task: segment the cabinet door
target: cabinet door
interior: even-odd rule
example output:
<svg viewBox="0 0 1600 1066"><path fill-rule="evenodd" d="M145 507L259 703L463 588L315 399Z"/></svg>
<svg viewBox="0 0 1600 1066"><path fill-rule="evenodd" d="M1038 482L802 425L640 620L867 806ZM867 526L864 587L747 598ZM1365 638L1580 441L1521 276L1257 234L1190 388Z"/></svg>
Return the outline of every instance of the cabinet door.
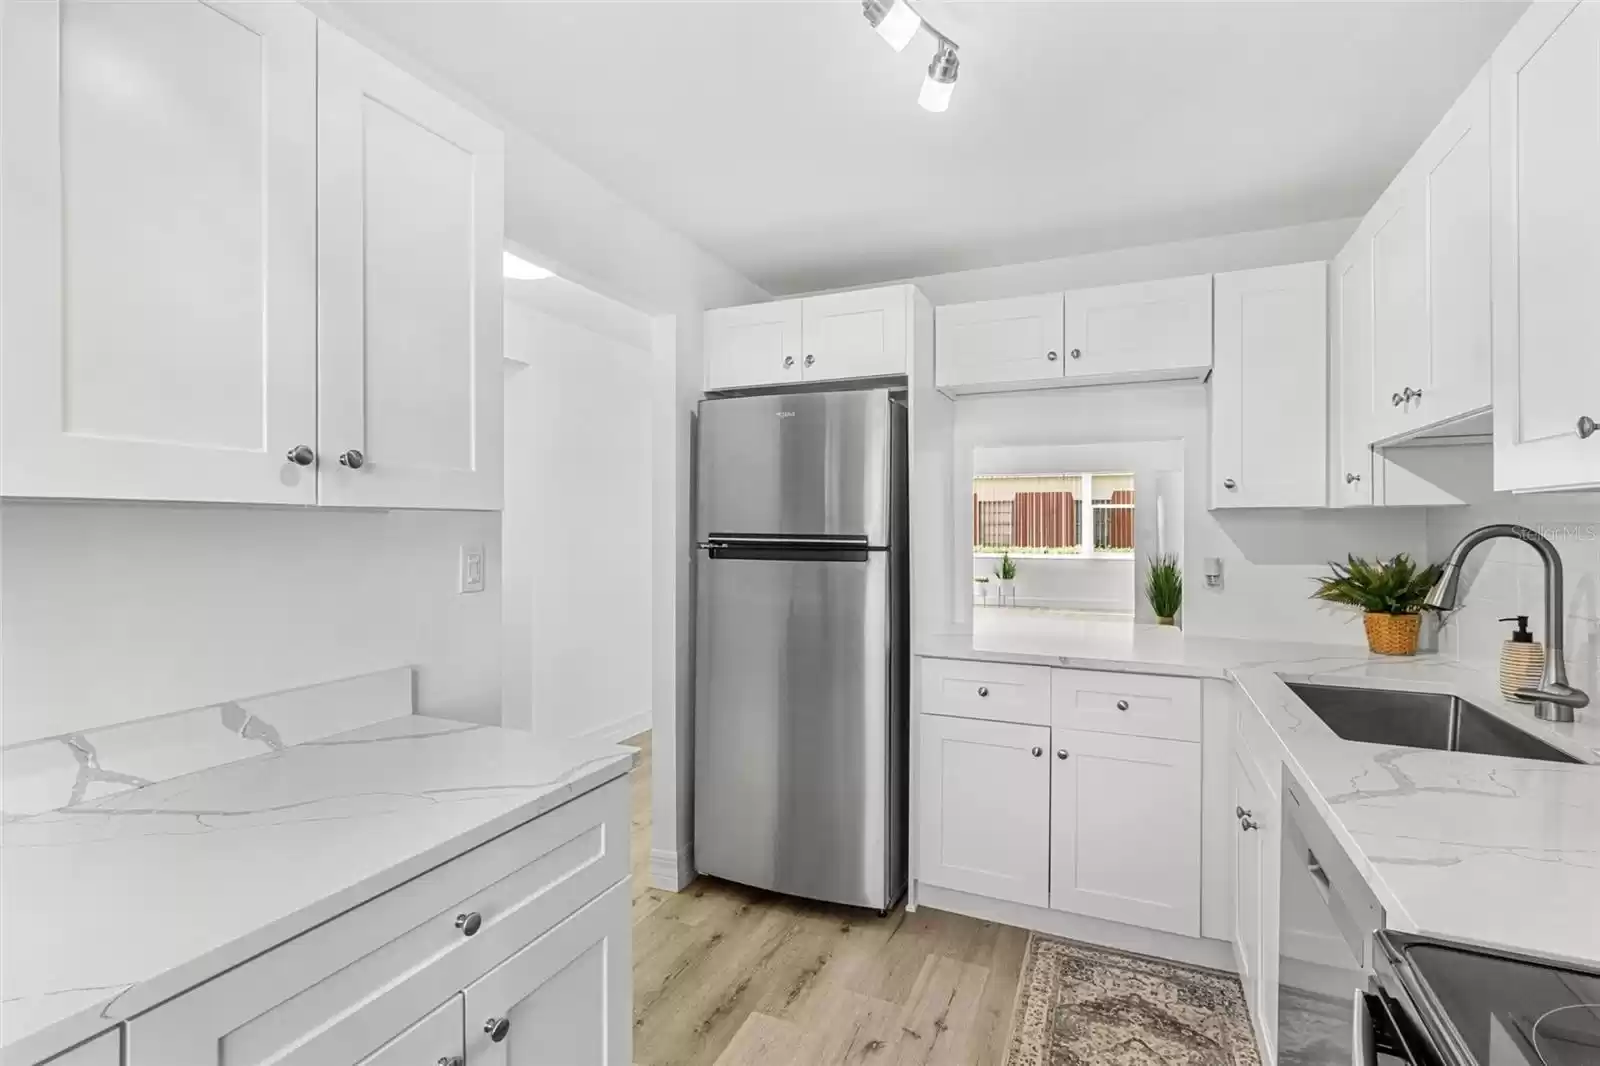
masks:
<svg viewBox="0 0 1600 1066"><path fill-rule="evenodd" d="M628 1066L632 1052L630 883L624 879L573 916L466 988L466 1058L471 1066Z"/></svg>
<svg viewBox="0 0 1600 1066"><path fill-rule="evenodd" d="M1064 374L1067 378L1149 380L1197 374L1212 366L1212 276L1200 276L1074 291L1064 294L1065 348Z"/></svg>
<svg viewBox="0 0 1600 1066"><path fill-rule="evenodd" d="M802 302L803 380L821 380L906 375L909 361L910 341L911 290L909 286L892 287L805 298Z"/></svg>
<svg viewBox="0 0 1600 1066"><path fill-rule="evenodd" d="M1053 909L1198 937L1200 906L1200 745L1196 743L1063 729L1055 729L1050 792L1050 903Z"/></svg>
<svg viewBox="0 0 1600 1066"><path fill-rule="evenodd" d="M938 306L935 310L935 342L936 382L940 388L1062 378L1065 359L1062 293L1051 294Z"/></svg>
<svg viewBox="0 0 1600 1066"><path fill-rule="evenodd" d="M1367 416L1372 396L1371 277L1370 247L1362 240L1354 239L1333 262L1331 271L1330 348L1332 396L1329 503L1335 507L1367 506L1373 504L1373 456Z"/></svg>
<svg viewBox="0 0 1600 1066"><path fill-rule="evenodd" d="M314 471L286 461L291 448L315 445L316 365L315 161L316 20L297 4L213 4L182 0L160 4L27 3L6 5L3 62L4 347L0 487L6 495L308 504L315 502Z"/></svg>
<svg viewBox="0 0 1600 1066"><path fill-rule="evenodd" d="M358 1066L464 1066L464 1016L463 997L458 994L370 1055L360 1060Z"/></svg>
<svg viewBox="0 0 1600 1066"><path fill-rule="evenodd" d="M1368 401L1367 423L1375 441L1402 434L1408 426L1403 397L1404 389L1414 386L1425 370L1428 323L1427 294L1426 206L1417 183L1407 174L1389 188L1364 224L1372 274L1372 327L1373 373Z"/></svg>
<svg viewBox="0 0 1600 1066"><path fill-rule="evenodd" d="M318 151L319 389L319 499L324 505L498 510L502 496L502 339L503 145L500 131L338 32L324 26L319 30Z"/></svg>
<svg viewBox="0 0 1600 1066"><path fill-rule="evenodd" d="M1490 155L1488 71L1485 67L1411 161L1426 207L1427 254L1426 343L1405 366L1405 383L1420 395L1402 407L1409 425L1418 428L1451 420L1490 406Z"/></svg>
<svg viewBox="0 0 1600 1066"><path fill-rule="evenodd" d="M763 304L707 311L704 318L705 386L706 391L798 382L802 380L802 345L803 313L801 300L784 300Z"/></svg>
<svg viewBox="0 0 1600 1066"><path fill-rule="evenodd" d="M1249 827L1258 824L1264 797L1255 786L1253 772L1246 757L1236 750L1232 754L1232 786L1235 852L1235 913L1234 948L1242 985L1252 1015L1258 1015L1260 1008L1261 937L1262 905L1261 879L1263 874L1260 831Z"/></svg>
<svg viewBox="0 0 1600 1066"><path fill-rule="evenodd" d="M1212 507L1324 507L1327 503L1327 265L1316 262L1222 274L1215 276L1215 364L1210 386L1212 411Z"/></svg>
<svg viewBox="0 0 1600 1066"><path fill-rule="evenodd" d="M1050 785L1049 762L1043 757L1051 736L1048 728L924 715L920 720L920 879L928 883L993 898L1043 906L1048 902Z"/></svg>
<svg viewBox="0 0 1600 1066"><path fill-rule="evenodd" d="M1600 4L1533 4L1495 52L1491 61L1491 92L1495 143L1493 155L1493 344L1495 488L1502 491L1600 485L1600 390L1600 196Z"/></svg>
<svg viewBox="0 0 1600 1066"><path fill-rule="evenodd" d="M115 1029L104 1033L70 1050L45 1061L41 1066L122 1066L121 1029Z"/></svg>

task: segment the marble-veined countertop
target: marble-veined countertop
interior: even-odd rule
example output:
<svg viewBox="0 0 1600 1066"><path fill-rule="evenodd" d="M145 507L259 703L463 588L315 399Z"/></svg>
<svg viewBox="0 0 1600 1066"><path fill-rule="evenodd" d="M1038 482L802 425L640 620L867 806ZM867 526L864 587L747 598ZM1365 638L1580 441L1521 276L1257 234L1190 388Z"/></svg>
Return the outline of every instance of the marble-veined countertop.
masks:
<svg viewBox="0 0 1600 1066"><path fill-rule="evenodd" d="M634 750L596 742L542 742L523 732L407 715L57 810L7 816L0 845L0 989L0 1060L7 1066L29 1066L630 770Z"/></svg>

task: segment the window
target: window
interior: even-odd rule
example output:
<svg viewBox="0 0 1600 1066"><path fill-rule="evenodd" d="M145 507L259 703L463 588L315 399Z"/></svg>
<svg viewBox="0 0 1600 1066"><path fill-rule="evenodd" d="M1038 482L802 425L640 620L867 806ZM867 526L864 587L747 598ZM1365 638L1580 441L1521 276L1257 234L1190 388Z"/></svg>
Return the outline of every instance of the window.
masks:
<svg viewBox="0 0 1600 1066"><path fill-rule="evenodd" d="M1015 556L1132 556L1134 551L1134 476L1128 473L1100 473L1021 476L986 476L973 479L973 551L980 556L1008 552Z"/></svg>

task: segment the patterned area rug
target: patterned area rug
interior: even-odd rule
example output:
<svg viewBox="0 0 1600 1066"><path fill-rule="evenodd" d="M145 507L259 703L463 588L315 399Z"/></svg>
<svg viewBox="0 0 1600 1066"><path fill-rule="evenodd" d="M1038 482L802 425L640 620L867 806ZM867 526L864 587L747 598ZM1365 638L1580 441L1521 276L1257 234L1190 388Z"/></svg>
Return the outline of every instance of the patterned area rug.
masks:
<svg viewBox="0 0 1600 1066"><path fill-rule="evenodd" d="M1239 981L1231 974L1111 951L1035 934L1030 939L1016 1003L1006 1066L1259 1066L1258 1054Z"/></svg>

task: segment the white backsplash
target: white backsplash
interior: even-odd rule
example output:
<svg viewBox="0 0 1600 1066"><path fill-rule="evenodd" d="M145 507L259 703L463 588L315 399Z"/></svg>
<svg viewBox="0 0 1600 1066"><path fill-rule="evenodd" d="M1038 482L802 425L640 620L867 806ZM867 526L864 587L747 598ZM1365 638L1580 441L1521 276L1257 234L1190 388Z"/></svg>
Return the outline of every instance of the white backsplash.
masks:
<svg viewBox="0 0 1600 1066"><path fill-rule="evenodd" d="M1486 502L1464 507L1428 509L1427 542L1431 559L1442 561L1464 534L1487 523L1512 522L1535 528L1555 545L1563 560L1565 572L1565 638L1568 667L1573 683L1600 699L1600 494L1517 496L1497 494ZM1532 547L1509 538L1488 543L1476 550L1463 574L1460 608L1447 619L1440 632L1440 651L1469 662L1497 663L1502 643L1509 637L1514 624L1497 620L1505 616L1528 615L1537 641L1546 643L1543 564Z"/></svg>

